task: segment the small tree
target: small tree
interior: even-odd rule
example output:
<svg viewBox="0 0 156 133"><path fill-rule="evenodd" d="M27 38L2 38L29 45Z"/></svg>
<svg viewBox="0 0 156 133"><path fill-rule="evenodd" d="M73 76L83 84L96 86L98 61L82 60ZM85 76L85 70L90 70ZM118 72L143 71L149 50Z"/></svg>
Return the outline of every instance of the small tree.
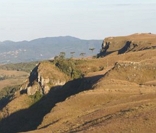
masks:
<svg viewBox="0 0 156 133"><path fill-rule="evenodd" d="M82 59L86 53L80 53L80 56L82 56Z"/></svg>
<svg viewBox="0 0 156 133"><path fill-rule="evenodd" d="M59 57L59 58L64 59L66 54L64 53L66 52L60 52Z"/></svg>
<svg viewBox="0 0 156 133"><path fill-rule="evenodd" d="M93 51L92 52L92 54L95 49L96 48L90 48L89 50Z"/></svg>
<svg viewBox="0 0 156 133"><path fill-rule="evenodd" d="M57 58L59 59L55 60L54 64L55 62L55 64L60 70L73 79L82 77L82 75L81 71L76 68L75 63L73 59L67 59Z"/></svg>
<svg viewBox="0 0 156 133"><path fill-rule="evenodd" d="M71 56L72 59L75 52L70 52Z"/></svg>

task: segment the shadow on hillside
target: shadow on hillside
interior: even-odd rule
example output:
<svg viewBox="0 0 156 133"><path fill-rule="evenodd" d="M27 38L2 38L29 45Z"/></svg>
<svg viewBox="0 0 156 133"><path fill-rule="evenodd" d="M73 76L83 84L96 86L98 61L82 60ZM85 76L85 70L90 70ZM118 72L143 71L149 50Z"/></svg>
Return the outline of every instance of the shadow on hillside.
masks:
<svg viewBox="0 0 156 133"><path fill-rule="evenodd" d="M0 101L0 110L1 110L12 100L9 100L13 97L11 96L7 96L9 97L3 97Z"/></svg>
<svg viewBox="0 0 156 133"><path fill-rule="evenodd" d="M97 55L98 59L100 57L105 57L115 52L118 52L118 50L114 51L109 51L101 52L98 54Z"/></svg>
<svg viewBox="0 0 156 133"><path fill-rule="evenodd" d="M46 95L40 99L41 100L37 102L33 105L30 108L18 111L12 114L6 118L0 121L0 133L12 133L23 132L27 131L34 130L40 125L42 121L44 116L51 111L54 106L58 103L63 101L67 98L78 93L92 88L92 86L104 75L100 75L98 76L90 77L86 77L81 79L77 79L67 82L63 87L57 86L51 89L51 91Z"/></svg>
<svg viewBox="0 0 156 133"><path fill-rule="evenodd" d="M131 43L131 41L127 41L124 46L124 47L119 50L118 53L118 54L122 54L126 52L126 50L127 52L130 47Z"/></svg>
<svg viewBox="0 0 156 133"><path fill-rule="evenodd" d="M104 57L109 55L115 52L117 52L119 54L123 54L127 52L128 52L129 48L130 49L131 45L131 41L127 41L122 48L117 50L111 51L109 51L109 47L106 49L101 49L100 53L96 55L98 56L96 57ZM132 51L136 46L137 48L137 44L133 44L133 48L131 48ZM108 49L108 50L107 51L107 49Z"/></svg>
<svg viewBox="0 0 156 133"><path fill-rule="evenodd" d="M3 91L0 91L0 96L1 94L0 99L0 110L2 110L14 97L14 93L18 90L19 86L15 86L11 87L5 87L1 90Z"/></svg>

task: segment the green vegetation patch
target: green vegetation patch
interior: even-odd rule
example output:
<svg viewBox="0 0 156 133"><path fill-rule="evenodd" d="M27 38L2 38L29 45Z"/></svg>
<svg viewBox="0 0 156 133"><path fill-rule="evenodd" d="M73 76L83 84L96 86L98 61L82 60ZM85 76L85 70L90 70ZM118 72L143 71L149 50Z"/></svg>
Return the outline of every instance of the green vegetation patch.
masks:
<svg viewBox="0 0 156 133"><path fill-rule="evenodd" d="M54 61L54 63L60 70L73 79L79 78L83 77L83 76L82 72L78 69L76 67L76 61L71 58L69 59L65 59L65 53L63 52L61 53L60 54L60 55L55 57L53 63Z"/></svg>
<svg viewBox="0 0 156 133"><path fill-rule="evenodd" d="M35 95L28 96L31 98L31 105L32 105L39 101L43 96L38 90L35 94Z"/></svg>

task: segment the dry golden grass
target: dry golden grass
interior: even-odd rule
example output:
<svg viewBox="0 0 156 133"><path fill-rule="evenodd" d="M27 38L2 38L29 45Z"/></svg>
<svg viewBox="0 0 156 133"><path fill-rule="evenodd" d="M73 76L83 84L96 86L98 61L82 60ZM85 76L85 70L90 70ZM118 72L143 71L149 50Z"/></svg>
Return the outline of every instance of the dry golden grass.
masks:
<svg viewBox="0 0 156 133"><path fill-rule="evenodd" d="M58 133L69 132L79 132L94 133L105 132L107 133L114 132L118 133L123 132L131 133L129 132L140 133L145 133L149 132L154 133L156 128L155 118L156 118L156 110L156 87L145 86L141 85L141 86L136 83L131 82L124 80L118 80L120 79L118 75L124 76L119 72L115 77L115 71L110 70L116 61L120 60L120 62L128 62L135 61L152 65L152 67L155 62L156 52L155 50L148 50L146 51L142 51L120 55L111 55L104 58L96 59L89 59L89 63L86 61L81 64L81 66L85 65L86 69L93 66L98 67L105 64L105 69L101 71L91 72L93 71L87 73L86 77L92 77L98 75L103 75L109 71L112 72L113 77L102 78L93 86L93 90L82 92L78 94L67 99L63 102L58 104L52 109L50 113L45 116L42 122L39 126L37 130L30 132L35 133L42 133L46 132L49 133L54 132ZM122 72L127 75L126 71ZM90 63L93 61L95 63ZM104 63L107 62L107 65ZM145 74L149 74L148 72Z"/></svg>
<svg viewBox="0 0 156 133"><path fill-rule="evenodd" d="M11 102L8 103L0 112L1 115L5 115L5 117L9 116L9 115L18 111L24 109L28 108L30 106L31 100L26 94L22 95L16 94L16 95Z"/></svg>
<svg viewBox="0 0 156 133"><path fill-rule="evenodd" d="M50 113L45 116L41 124L37 130L28 133L42 133L46 132L49 133L54 132L58 133L69 132L84 132L88 133L105 132L109 133L112 132L120 133L121 132L126 132L128 133L133 132L137 133L148 132L154 133L156 128L155 129L156 107L156 95L155 88L148 87L142 88L138 86L133 84L129 86L125 85L110 85L109 83L109 87L103 85L103 88L96 86L94 90L86 91L71 97L67 99L63 102L58 104L52 109Z"/></svg>
<svg viewBox="0 0 156 133"><path fill-rule="evenodd" d="M154 50L147 50L135 52L130 52L125 54L117 55L112 54L103 58L93 59L86 59L85 61L85 59L79 63L78 63L77 67L84 73L87 75L90 73L97 72L101 71L102 69L100 68L103 68L104 71L109 68L114 66L115 63L119 61L125 61L140 62L145 63L156 64L156 49L152 49Z"/></svg>
<svg viewBox="0 0 156 133"><path fill-rule="evenodd" d="M108 50L109 51L115 51L120 49L125 45L127 41L131 41L133 44L137 44L138 45L134 50L136 51L141 50L145 48L148 48L152 46L156 46L156 35L154 34L148 34L144 33L140 34L136 33L138 34L134 34L127 36L111 37L106 38L105 40L106 42L110 42L111 44Z"/></svg>
<svg viewBox="0 0 156 133"><path fill-rule="evenodd" d="M28 133L49 133L54 132L58 133L69 132L75 132L98 133L103 131L107 133L114 132L118 133L122 132L126 132L128 133L132 132L137 133L149 132L154 133L156 125L155 121L156 117L156 87L153 86L139 85L135 83L120 79L117 74L115 75L116 70L111 70L114 64L119 60L122 62L136 61L140 62L144 64L145 62L149 65L155 63L156 54L155 50L148 50L144 51L137 52L120 55L110 55L104 58L96 59L89 59L82 63L78 66L85 66L84 72L87 70L86 78L101 75L105 75L109 70L115 76L105 77L102 78L93 86L92 90L85 91L69 97L64 101L56 104L49 113L45 115L41 123L36 130L30 131ZM27 108L29 107L28 104L21 106L17 106L16 109L15 102L21 105L20 101L29 101L26 97L22 97L23 100L17 98L8 104L7 108L11 113L15 112L20 109ZM97 68L97 71L88 71L88 67L94 67L98 68L106 62L107 60L107 64L104 69L105 70L99 71ZM45 71L44 65L48 66L46 69L47 75L51 70L51 66L45 63L39 71ZM122 72L126 75L126 71ZM120 73L122 78L123 75ZM151 55L153 56L151 59ZM94 78L91 79L94 80Z"/></svg>
<svg viewBox="0 0 156 133"><path fill-rule="evenodd" d="M8 86L13 86L22 84L29 75L29 73L20 71L5 70L1 70L0 68L0 75L6 76L7 78L8 79L1 80L0 83L0 89L1 89Z"/></svg>
<svg viewBox="0 0 156 133"><path fill-rule="evenodd" d="M134 82L140 84L144 84L145 82L152 81L156 79L156 67L151 65L142 64L134 62L132 62L133 63L135 63L135 65L131 65L131 63L124 62L120 63L117 64L119 65L115 65L115 67L109 72L105 75L105 78L110 79L115 79L126 80L132 82Z"/></svg>
<svg viewBox="0 0 156 133"><path fill-rule="evenodd" d="M63 81L66 80L66 81L70 79L63 73L53 64L48 61L43 61L45 62L41 62L39 65L38 69L38 73L39 73L43 76L41 77L47 78L58 79L59 76L60 81L63 80Z"/></svg>
<svg viewBox="0 0 156 133"><path fill-rule="evenodd" d="M14 76L19 76L28 75L28 73L26 72L20 71L6 70L0 69L0 75Z"/></svg>
<svg viewBox="0 0 156 133"><path fill-rule="evenodd" d="M46 132L49 133L54 132L58 133L69 132L95 133L104 132L109 133L113 132L120 133L122 132L127 133L146 133L148 132L155 133L156 127L156 121L155 123L156 116L156 87L154 86L138 85L135 80L130 82L124 78L124 75L127 75L129 70L129 73L133 73L133 70L129 69L125 70L121 69L118 73L116 69L112 70L111 69L117 61L121 62L139 62L151 66L146 69L140 72L143 73L145 77L151 74L155 76L155 71L149 68L155 66L156 50L145 50L147 51L142 51L130 53L119 55L110 55L106 57L98 59L90 59L86 60L79 65L80 69L87 73L85 77L91 77L99 75L105 75L108 71L108 73L112 73L112 76L103 77L93 86L92 90L82 92L76 95L70 97L63 102L58 104L52 109L50 113L45 116L40 126L39 125L37 130L31 131L28 133L42 133ZM89 68L93 68L95 67L97 71L89 71L88 67ZM104 66L104 70L100 71L97 69L101 66ZM154 81L148 82L153 84ZM147 78L144 82L148 81L148 78ZM137 73L137 71L134 72Z"/></svg>
<svg viewBox="0 0 156 133"><path fill-rule="evenodd" d="M85 91L77 93L68 97L62 102L56 102L55 106L44 116L41 122L37 127L37 129L27 132L32 133L66 133L74 132L91 133L150 133L155 133L156 129L156 88L155 84L156 72L156 49L147 50L135 52L131 52L124 54L118 55L115 53L107 56L103 58L95 59L89 59L77 60L77 66L81 71L85 73L85 76L81 83L78 81L74 81L70 83L66 86L70 91L79 88L75 85L83 84L80 86L87 86L92 85L88 91L85 87L84 89ZM119 37L115 38L118 45L120 41L124 42L123 38L127 40L132 40L135 42L141 41L141 47L147 46L147 39L151 40L149 45L152 45L156 43L155 35L151 34L136 34L126 37ZM7 110L12 113L15 112L21 108L28 108L28 103L23 106L20 105L16 107L15 105L16 103L21 104L25 100L29 102L28 98L24 96L20 96L12 101L7 105ZM52 74L61 76L60 72L53 68L52 64L46 63L48 62L43 62L40 66L39 71L46 77ZM119 64L135 62L133 66L120 66L120 67L114 64L119 61ZM135 78L128 79L127 76L136 74ZM139 67L141 68L134 68L136 64L140 64ZM117 46L114 45L114 48L118 48L122 45ZM45 100L38 104L43 104L46 100ZM56 94L55 98L61 95ZM65 91L61 91L59 92L69 93ZM102 77L97 80L96 77ZM49 100L47 104L52 103Z"/></svg>

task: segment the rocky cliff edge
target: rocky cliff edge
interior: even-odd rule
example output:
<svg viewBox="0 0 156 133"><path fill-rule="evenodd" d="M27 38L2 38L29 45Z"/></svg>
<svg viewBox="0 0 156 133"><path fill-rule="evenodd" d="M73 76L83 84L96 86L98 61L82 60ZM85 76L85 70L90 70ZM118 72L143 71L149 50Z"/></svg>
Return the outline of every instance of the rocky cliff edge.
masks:
<svg viewBox="0 0 156 133"><path fill-rule="evenodd" d="M21 87L20 90L21 93L27 93L29 95L33 95L37 92L39 91L42 94L47 94L52 87L56 87L64 85L69 79L69 77L63 73L53 64L47 61L37 64L36 66L32 71L30 74L29 78L26 81Z"/></svg>

